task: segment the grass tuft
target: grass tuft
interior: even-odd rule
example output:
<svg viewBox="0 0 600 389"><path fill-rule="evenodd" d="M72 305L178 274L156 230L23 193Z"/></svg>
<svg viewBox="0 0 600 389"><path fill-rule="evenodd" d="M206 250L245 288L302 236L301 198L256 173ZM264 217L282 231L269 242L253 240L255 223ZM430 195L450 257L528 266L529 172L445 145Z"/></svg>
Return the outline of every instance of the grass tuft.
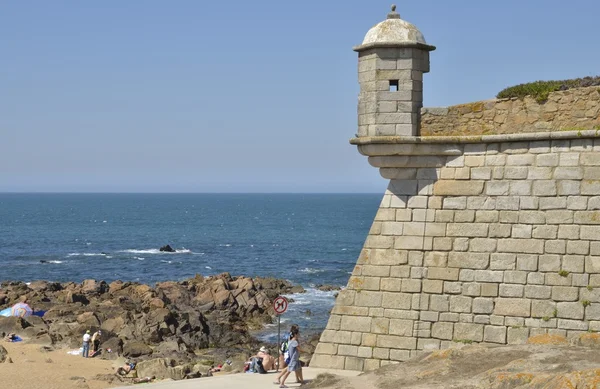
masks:
<svg viewBox="0 0 600 389"><path fill-rule="evenodd" d="M594 77L587 77L575 79L555 81L537 81L518 85L506 88L498 93L497 98L501 99L506 98L523 98L527 96L532 96L539 104L546 102L551 92L567 90L573 88L597 86L600 85L600 76Z"/></svg>

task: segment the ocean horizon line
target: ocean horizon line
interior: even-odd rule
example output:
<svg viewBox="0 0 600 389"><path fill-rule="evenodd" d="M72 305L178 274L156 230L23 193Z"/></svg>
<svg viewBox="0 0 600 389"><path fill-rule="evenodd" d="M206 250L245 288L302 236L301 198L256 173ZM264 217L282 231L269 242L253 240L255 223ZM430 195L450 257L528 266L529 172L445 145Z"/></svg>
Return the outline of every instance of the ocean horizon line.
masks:
<svg viewBox="0 0 600 389"><path fill-rule="evenodd" d="M263 195L267 194L272 195L357 195L361 194L378 195L382 194L378 192L126 192L95 192L61 191L34 191L30 192L10 191L0 191L0 195L11 194L23 194L27 195L36 194L70 194L93 195L105 194L122 195L140 195L144 194L157 195L232 195Z"/></svg>

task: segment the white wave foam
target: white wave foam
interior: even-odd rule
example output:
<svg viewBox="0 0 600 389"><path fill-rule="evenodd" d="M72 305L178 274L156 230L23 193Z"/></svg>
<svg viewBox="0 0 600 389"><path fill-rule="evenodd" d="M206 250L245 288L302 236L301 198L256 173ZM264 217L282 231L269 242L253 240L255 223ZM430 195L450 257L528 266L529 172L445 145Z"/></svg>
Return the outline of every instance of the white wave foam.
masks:
<svg viewBox="0 0 600 389"><path fill-rule="evenodd" d="M161 260L162 263L172 264L172 261L168 260L170 261L165 260Z"/></svg>
<svg viewBox="0 0 600 389"><path fill-rule="evenodd" d="M320 273L325 271L323 269L305 268L300 270L299 271L299 272L311 274Z"/></svg>
<svg viewBox="0 0 600 389"><path fill-rule="evenodd" d="M209 266L205 266L206 269L208 269L212 270L213 269Z"/></svg>
<svg viewBox="0 0 600 389"><path fill-rule="evenodd" d="M48 263L57 264L62 264L63 262L64 261L54 260L50 260L52 261L48 261Z"/></svg>
<svg viewBox="0 0 600 389"><path fill-rule="evenodd" d="M230 247L233 245L229 244L219 244L220 247Z"/></svg>
<svg viewBox="0 0 600 389"><path fill-rule="evenodd" d="M70 253L66 255L69 257L78 256L92 257L95 256L105 256L108 254L104 253Z"/></svg>
<svg viewBox="0 0 600 389"><path fill-rule="evenodd" d="M161 251L158 249L130 249L124 250L118 251L122 253L143 254L196 254L203 255L203 253L193 253L191 250L183 248L185 249L178 249L174 252L167 252Z"/></svg>

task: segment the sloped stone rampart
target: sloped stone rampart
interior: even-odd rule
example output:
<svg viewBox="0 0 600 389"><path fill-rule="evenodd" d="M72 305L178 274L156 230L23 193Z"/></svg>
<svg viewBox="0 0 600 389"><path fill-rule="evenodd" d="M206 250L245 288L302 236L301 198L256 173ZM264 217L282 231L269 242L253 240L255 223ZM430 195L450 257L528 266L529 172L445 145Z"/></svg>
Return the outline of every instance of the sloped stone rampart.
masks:
<svg viewBox="0 0 600 389"><path fill-rule="evenodd" d="M406 360L424 351L447 348L454 342L482 342L498 344L522 344L531 336L547 334L573 338L589 330L600 331L600 139L586 131L586 137L567 139L444 144L447 156L406 155L389 159L372 159L386 176L401 177L390 182L346 289L341 291L311 362L311 366L362 370L372 370L387 364ZM394 158L403 158L404 167L393 167Z"/></svg>

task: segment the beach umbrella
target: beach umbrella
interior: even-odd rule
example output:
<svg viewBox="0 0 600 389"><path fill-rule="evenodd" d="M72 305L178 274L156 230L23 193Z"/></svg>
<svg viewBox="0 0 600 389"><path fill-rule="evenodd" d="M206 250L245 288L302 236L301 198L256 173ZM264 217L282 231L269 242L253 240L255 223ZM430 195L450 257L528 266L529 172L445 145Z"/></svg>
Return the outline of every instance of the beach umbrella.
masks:
<svg viewBox="0 0 600 389"><path fill-rule="evenodd" d="M11 312L12 316L23 317L27 317L32 315L33 314L33 310L28 304L24 303L17 303L11 308Z"/></svg>

